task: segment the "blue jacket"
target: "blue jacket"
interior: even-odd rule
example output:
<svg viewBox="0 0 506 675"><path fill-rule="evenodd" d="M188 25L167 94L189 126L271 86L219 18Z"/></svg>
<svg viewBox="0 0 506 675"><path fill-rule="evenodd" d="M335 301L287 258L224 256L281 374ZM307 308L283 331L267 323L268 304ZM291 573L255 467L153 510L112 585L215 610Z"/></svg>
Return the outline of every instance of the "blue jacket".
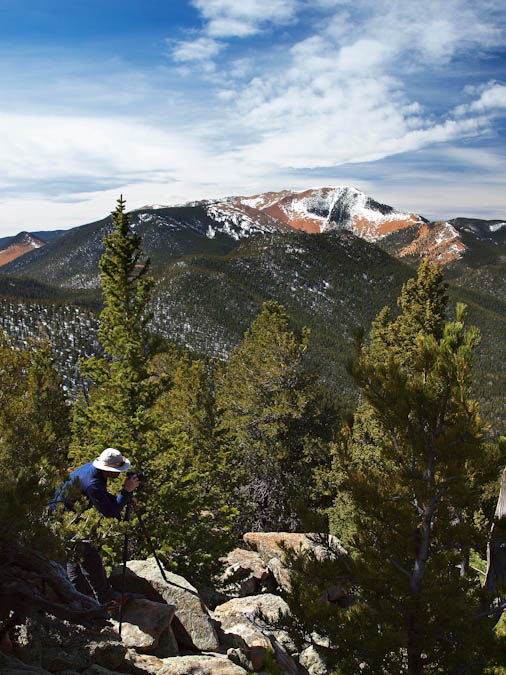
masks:
<svg viewBox="0 0 506 675"><path fill-rule="evenodd" d="M82 493L88 498L90 507L95 506L101 514L107 517L118 517L121 511L132 498L132 493L122 489L117 497L111 494L107 490L107 482L101 470L94 467L91 461L72 472L68 481L62 486L56 501L65 501L65 488L73 483L77 480Z"/></svg>

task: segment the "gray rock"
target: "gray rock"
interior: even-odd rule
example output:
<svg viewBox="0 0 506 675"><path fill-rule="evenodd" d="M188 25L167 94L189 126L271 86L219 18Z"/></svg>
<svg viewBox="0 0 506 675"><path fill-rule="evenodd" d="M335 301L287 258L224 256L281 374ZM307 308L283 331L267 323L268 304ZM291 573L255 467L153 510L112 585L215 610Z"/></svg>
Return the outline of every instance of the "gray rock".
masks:
<svg viewBox="0 0 506 675"><path fill-rule="evenodd" d="M263 594L258 596L234 599L216 608L213 614L215 620L220 623L220 634L224 645L237 649L244 649L252 663L254 670L259 671L265 664L265 658L268 650L272 650L279 665L289 672L297 672L297 665L290 655L296 651L295 645L286 631L275 629L273 625L281 614L289 614L289 608L286 602L278 596L270 594Z"/></svg>
<svg viewBox="0 0 506 675"><path fill-rule="evenodd" d="M129 649L125 657L125 661L128 667L127 672L141 673L146 673L154 675L167 675L167 670L162 660L153 655L145 654L141 654L132 649Z"/></svg>
<svg viewBox="0 0 506 675"><path fill-rule="evenodd" d="M155 602L145 599L133 599L124 607L121 637L123 644L130 648L134 648L140 651L149 651L157 646L160 636L170 625L175 613L175 606L163 603ZM119 621L113 621L114 629L119 630Z"/></svg>
<svg viewBox="0 0 506 675"><path fill-rule="evenodd" d="M201 600L196 589L185 579L178 575L165 571L168 582L164 581L155 560L149 559L145 561L128 561L127 566L126 585L129 590L139 593L156 602L165 602L176 607L176 614L171 624L178 643L183 648L214 651L219 647L218 639L207 609ZM118 567L111 573L111 582L117 589L121 584L122 567Z"/></svg>
<svg viewBox="0 0 506 675"><path fill-rule="evenodd" d="M109 626L100 630L86 628L61 620L49 615L45 615L37 620L28 619L19 629L18 635L19 653L20 657L29 664L39 666L51 672L72 671L81 671L94 664L102 666L110 670L117 670L123 659L127 648L119 642L117 633Z"/></svg>
<svg viewBox="0 0 506 675"><path fill-rule="evenodd" d="M248 654L248 650L244 649L234 648L229 648L227 651L227 658L235 664L243 668L249 672L254 669L251 661Z"/></svg>
<svg viewBox="0 0 506 675"><path fill-rule="evenodd" d="M213 610L217 606L225 602L230 598L224 593L214 588L208 587L200 587L198 590L201 599L205 605L209 610Z"/></svg>
<svg viewBox="0 0 506 675"><path fill-rule="evenodd" d="M242 597L258 594L263 589L271 592L276 588L276 583L272 574L258 553L254 551L249 551L244 549L236 548L225 557L223 561L226 565L226 569L219 581L220 587L228 592L232 592Z"/></svg>
<svg viewBox="0 0 506 675"><path fill-rule="evenodd" d="M179 647L172 628L169 626L161 635L156 649L151 650L151 653L161 659L170 657L179 656Z"/></svg>
<svg viewBox="0 0 506 675"><path fill-rule="evenodd" d="M222 655L192 655L188 656L181 656L162 660L165 667L164 675L203 675L246 675L247 671L243 668L233 663L227 658Z"/></svg>
<svg viewBox="0 0 506 675"><path fill-rule="evenodd" d="M245 649L249 651L254 648L264 653L270 646L269 638L265 636L260 627L255 625L252 620L243 615L231 613L220 617L220 640L224 647L229 648L234 648Z"/></svg>
<svg viewBox="0 0 506 675"><path fill-rule="evenodd" d="M124 672L116 671L112 671L105 668L101 666L94 664L81 673L81 675L124 675Z"/></svg>
<svg viewBox="0 0 506 675"><path fill-rule="evenodd" d="M311 675L327 675L328 669L323 659L314 646L309 646L299 655L299 662L307 671Z"/></svg>
<svg viewBox="0 0 506 675"><path fill-rule="evenodd" d="M277 640L277 631L271 631L268 624L276 620L280 613L287 613L289 609L285 601L278 596L267 594L263 594L258 596L234 599L216 608L213 614L214 618L220 623L220 636L224 645L234 649L242 649L247 655L255 672L264 667L266 652L272 648L272 639ZM290 639L283 631L279 631L282 637L281 643ZM264 620L259 620L258 615L261 611Z"/></svg>
<svg viewBox="0 0 506 675"><path fill-rule="evenodd" d="M249 597L233 599L217 607L213 614L214 618L219 620L223 617L230 614L236 614L243 615L253 620L261 613L269 623L277 620L280 614L289 614L289 608L286 602L279 596L266 593L261 595Z"/></svg>
<svg viewBox="0 0 506 675"><path fill-rule="evenodd" d="M288 568L284 565L279 557L273 557L267 562L267 566L271 572L279 588L283 591L288 593L291 592L292 588L290 580L290 573Z"/></svg>
<svg viewBox="0 0 506 675"><path fill-rule="evenodd" d="M52 672L58 672L66 670L74 669L81 666L86 663L84 655L81 651L77 656L76 653L70 653L58 647L52 647L44 649L41 661L46 668Z"/></svg>

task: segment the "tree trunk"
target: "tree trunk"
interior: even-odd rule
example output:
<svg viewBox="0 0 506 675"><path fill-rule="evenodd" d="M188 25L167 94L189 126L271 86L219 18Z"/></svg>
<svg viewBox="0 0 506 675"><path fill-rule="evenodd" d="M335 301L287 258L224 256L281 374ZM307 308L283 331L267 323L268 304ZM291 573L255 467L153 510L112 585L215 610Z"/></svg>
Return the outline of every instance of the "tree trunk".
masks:
<svg viewBox="0 0 506 675"><path fill-rule="evenodd" d="M407 631L408 641L407 645L408 667L408 671L409 675L419 675L423 673L422 652L420 644L420 605L419 600L415 600L408 616L407 627Z"/></svg>

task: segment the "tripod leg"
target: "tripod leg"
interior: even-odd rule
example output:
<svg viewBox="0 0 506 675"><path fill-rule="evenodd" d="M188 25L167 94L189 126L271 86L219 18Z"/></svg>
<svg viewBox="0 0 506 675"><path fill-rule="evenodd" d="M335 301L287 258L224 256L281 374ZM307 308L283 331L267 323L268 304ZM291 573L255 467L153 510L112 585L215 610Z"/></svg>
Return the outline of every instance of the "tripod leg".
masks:
<svg viewBox="0 0 506 675"><path fill-rule="evenodd" d="M128 557L128 533L125 533L124 539L123 552L123 567L122 571L121 594L121 600L119 614L119 636L121 637L123 618L124 596L125 592L126 570L126 565ZM131 505L132 504L128 503L126 509L124 520L128 521L130 517Z"/></svg>
<svg viewBox="0 0 506 675"><path fill-rule="evenodd" d="M165 573L157 555L143 520L142 519L134 504L134 509L137 516L143 532L145 538L148 543L152 553L156 561L162 577L165 582L169 583L166 577Z"/></svg>

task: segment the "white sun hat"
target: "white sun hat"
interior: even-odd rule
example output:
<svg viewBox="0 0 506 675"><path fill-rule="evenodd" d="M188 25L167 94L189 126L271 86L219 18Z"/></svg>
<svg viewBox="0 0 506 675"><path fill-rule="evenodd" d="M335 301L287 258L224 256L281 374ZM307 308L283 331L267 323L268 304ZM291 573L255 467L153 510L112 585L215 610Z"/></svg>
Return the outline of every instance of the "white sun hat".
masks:
<svg viewBox="0 0 506 675"><path fill-rule="evenodd" d="M131 464L129 460L123 457L122 453L118 450L113 448L106 448L92 463L95 468L115 472L122 472L126 471L130 468Z"/></svg>

